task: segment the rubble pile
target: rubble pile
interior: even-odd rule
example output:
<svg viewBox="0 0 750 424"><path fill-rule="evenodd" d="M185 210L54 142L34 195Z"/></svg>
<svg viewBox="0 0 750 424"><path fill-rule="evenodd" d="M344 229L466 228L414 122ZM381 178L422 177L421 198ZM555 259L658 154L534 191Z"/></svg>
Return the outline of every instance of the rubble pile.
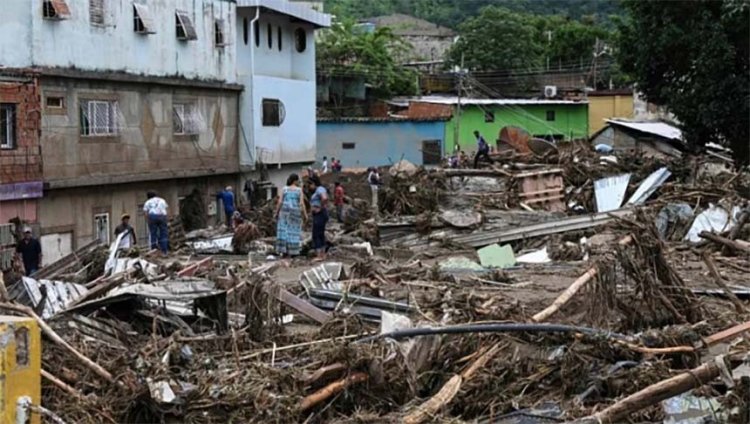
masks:
<svg viewBox="0 0 750 424"><path fill-rule="evenodd" d="M134 249L127 253L93 244L19 281L9 281L0 308L5 313L32 316L43 330L43 405L69 423L381 422L580 423L649 422L750 422L749 396L750 266L748 174L685 159L670 161L623 156L603 157L576 145L542 158L497 155L495 163L483 169L423 169L402 162L388 174L380 194L378 215L371 213L370 192L363 175L336 174L333 178L349 186L345 223L330 222L327 234L331 245L327 262L312 262L306 258L279 261L273 253L274 201L243 213L248 220L230 233L226 228L194 230L184 234L185 247L168 255Z"/></svg>

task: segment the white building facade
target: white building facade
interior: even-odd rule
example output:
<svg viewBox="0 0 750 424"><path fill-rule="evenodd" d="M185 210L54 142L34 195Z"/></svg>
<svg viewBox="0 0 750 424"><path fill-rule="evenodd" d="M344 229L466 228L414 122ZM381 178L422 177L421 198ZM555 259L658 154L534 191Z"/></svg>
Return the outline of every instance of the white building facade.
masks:
<svg viewBox="0 0 750 424"><path fill-rule="evenodd" d="M237 0L236 38L237 72L237 82L246 88L240 101L240 113L243 132L253 143L246 144L240 141L240 164L243 169L249 169L261 162L268 171L269 177L277 186L282 186L289 172L298 172L302 166L315 161L316 147L316 131L315 102L316 90L314 29L330 26L330 16L316 11L305 4L279 0Z"/></svg>
<svg viewBox="0 0 750 424"><path fill-rule="evenodd" d="M1 0L0 5L0 104L6 127L0 153L2 163L32 154L38 159L41 177L8 179L0 171L0 184L32 181L44 188L33 207L19 199L0 200L0 217L6 220L17 216L34 227L46 247L45 258L50 261L96 238L108 242L121 215L130 214L141 242L147 234L141 208L146 190L156 190L169 202L172 214L179 214L184 199L199 190L211 225L220 221L214 193L230 183L239 191L247 177L258 179L262 169L276 186L283 184L287 176L315 160L316 144L314 30L331 24L329 16L286 0ZM31 97L6 86L8 77L26 92L39 94ZM22 152L25 143L33 147Z"/></svg>

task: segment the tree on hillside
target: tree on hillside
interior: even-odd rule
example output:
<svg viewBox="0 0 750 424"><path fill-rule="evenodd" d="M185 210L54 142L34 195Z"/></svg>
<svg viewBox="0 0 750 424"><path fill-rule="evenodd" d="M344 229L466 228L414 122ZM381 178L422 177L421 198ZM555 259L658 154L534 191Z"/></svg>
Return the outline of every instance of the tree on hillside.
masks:
<svg viewBox="0 0 750 424"><path fill-rule="evenodd" d="M416 72L399 66L399 58L404 56L410 47L387 28L379 28L372 32L367 32L356 27L350 22L334 24L329 30L322 31L316 45L317 65L319 75L342 78L360 78L374 90L376 97L389 97L395 95L409 95L416 93Z"/></svg>
<svg viewBox="0 0 750 424"><path fill-rule="evenodd" d="M538 32L534 25L533 17L512 12L507 9L494 7L487 7L476 17L466 21L459 26L460 37L448 53L450 64L459 65L463 62L465 68L473 70L498 70L538 68L542 63L543 46L539 42Z"/></svg>
<svg viewBox="0 0 750 424"><path fill-rule="evenodd" d="M649 102L666 106L679 120L687 141L693 148L709 142L727 143L733 148L736 161L741 164L750 162L750 4L743 0L705 1L681 1L661 2L626 0L623 4L629 15L619 26L621 34L619 45L620 62L626 72L630 73Z"/></svg>
<svg viewBox="0 0 750 424"><path fill-rule="evenodd" d="M613 38L612 32L601 25L598 25L594 19L590 18L580 21L557 15L551 16L540 16L536 18L536 25L541 44L545 46L545 55L549 60L551 68L559 67L561 63L579 65L583 63L587 65L591 62L597 41L606 44Z"/></svg>

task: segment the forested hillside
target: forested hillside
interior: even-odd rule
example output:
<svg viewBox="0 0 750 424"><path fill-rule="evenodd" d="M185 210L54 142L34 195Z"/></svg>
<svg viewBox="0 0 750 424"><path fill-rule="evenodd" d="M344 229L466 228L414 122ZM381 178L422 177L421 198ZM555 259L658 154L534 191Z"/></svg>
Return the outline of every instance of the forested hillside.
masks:
<svg viewBox="0 0 750 424"><path fill-rule="evenodd" d="M600 20L605 21L611 14L619 14L621 11L618 0L453 0L324 0L325 10L342 18L350 18L355 19L395 13L403 13L418 17L447 27L456 28L468 18L478 15L480 10L487 6L500 6L515 12L521 12L530 14L549 15L557 14L577 19L587 16L593 16Z"/></svg>

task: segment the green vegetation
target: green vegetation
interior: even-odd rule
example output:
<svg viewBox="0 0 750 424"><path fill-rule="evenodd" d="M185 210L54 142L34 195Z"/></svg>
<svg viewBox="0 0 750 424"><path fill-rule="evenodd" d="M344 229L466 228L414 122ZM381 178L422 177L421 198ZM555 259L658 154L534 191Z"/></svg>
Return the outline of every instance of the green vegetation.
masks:
<svg viewBox="0 0 750 424"><path fill-rule="evenodd" d="M506 8L512 12L536 15L559 15L575 19L580 19L588 16L592 16L600 20L605 19L610 15L620 13L617 0L462 0L324 0L326 11L344 19L358 19L397 13L407 14L430 21L442 26L456 28L464 21L479 14L480 10L488 6L493 6Z"/></svg>
<svg viewBox="0 0 750 424"><path fill-rule="evenodd" d="M472 70L513 70L518 71L537 70L549 61L553 69L573 65L590 66L598 41L599 51L603 53L605 44L613 39L613 33L590 18L582 22L556 15L550 16L542 16L517 13L508 9L490 6L483 9L478 16L467 20L458 27L461 37L449 54L449 60L452 65L459 65L463 56L465 67Z"/></svg>
<svg viewBox="0 0 750 424"><path fill-rule="evenodd" d="M399 94L414 94L416 90L416 72L399 66L398 58L410 48L387 28L379 28L370 33L359 30L350 22L338 22L328 30L322 32L316 46L318 73L327 76L345 78L360 78L373 89L376 97L387 97Z"/></svg>
<svg viewBox="0 0 750 424"><path fill-rule="evenodd" d="M678 118L689 145L697 147L709 142L724 142L733 148L737 162L748 163L750 154L750 3L743 0L650 2L629 0L623 3L630 16L620 24L619 61L625 71L632 75L641 90L649 101L665 106Z"/></svg>

